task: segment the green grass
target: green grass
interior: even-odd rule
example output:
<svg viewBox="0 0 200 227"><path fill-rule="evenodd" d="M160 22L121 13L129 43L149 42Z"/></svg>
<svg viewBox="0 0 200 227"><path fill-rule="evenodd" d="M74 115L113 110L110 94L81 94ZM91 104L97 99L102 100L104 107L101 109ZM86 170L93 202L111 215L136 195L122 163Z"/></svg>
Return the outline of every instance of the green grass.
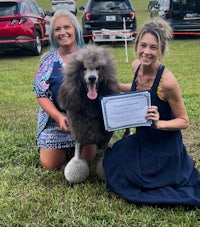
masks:
<svg viewBox="0 0 200 227"><path fill-rule="evenodd" d="M32 91L34 74L39 57L33 57L13 52L6 55L7 56L0 55L0 159L0 226L6 226L13 227L22 226L61 227L59 226L76 227L112 226L123 227L156 227L160 226L165 227L171 226L188 227L196 227L200 225L200 210L196 209L192 210L180 207L171 208L165 207L137 206L126 202L107 190L104 184L97 181L94 171L84 184L77 185L72 188L68 187L63 174L63 169L59 171L48 171L41 168L39 161L39 155L36 150L35 141L35 133L37 121L37 117L38 105ZM184 140L189 153L196 159L198 169L200 169L200 157L199 153L200 147L199 133L200 129L200 77L199 79L200 66L197 59L200 52L200 45L199 39L175 39L170 42L170 50L165 59L164 63L176 76L180 84L190 120L190 127L183 132ZM129 62L125 63L125 53L123 44L111 45L113 54L116 58L118 65L118 75L120 82L130 82L132 78L130 67L131 62L135 57L133 49L133 43L129 43L128 50ZM134 3L138 19L138 26L149 18L147 10L147 0L135 0ZM50 9L50 1L44 0L40 0L41 5L48 10ZM79 0L78 5L83 5L87 1ZM113 141L119 138L120 134L116 134ZM78 11L78 17L80 18L82 12Z"/></svg>

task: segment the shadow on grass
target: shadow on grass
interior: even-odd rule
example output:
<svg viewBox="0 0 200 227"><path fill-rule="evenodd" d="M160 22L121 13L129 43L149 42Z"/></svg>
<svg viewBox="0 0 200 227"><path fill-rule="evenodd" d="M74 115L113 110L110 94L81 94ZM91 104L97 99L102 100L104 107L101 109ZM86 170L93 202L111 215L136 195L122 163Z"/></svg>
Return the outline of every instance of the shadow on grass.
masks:
<svg viewBox="0 0 200 227"><path fill-rule="evenodd" d="M13 49L15 50L0 50L0 59L6 59L4 58L10 59L12 58L13 59L21 57L27 57L25 56L30 57L28 56L33 57L33 55L27 50L23 50L15 49L17 50Z"/></svg>

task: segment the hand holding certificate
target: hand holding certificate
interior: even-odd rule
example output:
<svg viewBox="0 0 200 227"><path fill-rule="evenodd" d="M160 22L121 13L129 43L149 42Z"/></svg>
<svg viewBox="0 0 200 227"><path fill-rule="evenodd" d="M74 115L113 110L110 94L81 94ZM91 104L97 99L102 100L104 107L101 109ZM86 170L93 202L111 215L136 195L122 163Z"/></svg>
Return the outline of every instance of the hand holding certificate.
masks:
<svg viewBox="0 0 200 227"><path fill-rule="evenodd" d="M140 92L133 92L110 96L104 97L101 99L101 103L103 114L105 129L108 131L113 131L125 128L128 128L142 126L150 126L152 123L152 121L145 118L145 116L147 112L148 107L151 105L150 94L148 91L142 91Z"/></svg>

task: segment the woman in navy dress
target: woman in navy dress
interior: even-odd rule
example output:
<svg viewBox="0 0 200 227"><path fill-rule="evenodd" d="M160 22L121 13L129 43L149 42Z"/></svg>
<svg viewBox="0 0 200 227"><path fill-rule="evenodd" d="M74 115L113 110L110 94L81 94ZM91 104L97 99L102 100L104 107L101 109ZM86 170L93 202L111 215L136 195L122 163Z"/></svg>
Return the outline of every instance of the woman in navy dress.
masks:
<svg viewBox="0 0 200 227"><path fill-rule="evenodd" d="M106 184L109 189L130 202L142 204L157 204L182 205L200 207L200 174L194 165L193 159L189 156L183 143L181 131L189 126L189 121L179 85L174 75L165 67L158 62L163 57L166 49L167 41L172 38L171 28L166 21L157 18L148 22L142 27L135 40L135 49L138 59L132 63L132 68L134 75L134 79L132 84L120 84L121 91L125 92L132 91L149 90L151 97L151 106L147 110L146 118L154 122L151 126L136 127L136 133L121 140L116 142L113 147L107 149L103 162L106 178Z"/></svg>

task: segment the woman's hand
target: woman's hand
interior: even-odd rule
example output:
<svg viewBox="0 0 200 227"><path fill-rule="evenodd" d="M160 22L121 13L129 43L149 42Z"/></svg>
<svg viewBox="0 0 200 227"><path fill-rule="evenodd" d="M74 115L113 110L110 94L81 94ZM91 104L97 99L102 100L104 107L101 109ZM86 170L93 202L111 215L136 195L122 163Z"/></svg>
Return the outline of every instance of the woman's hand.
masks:
<svg viewBox="0 0 200 227"><path fill-rule="evenodd" d="M57 130L61 131L68 132L70 131L68 125L68 120L66 116L58 110L52 102L52 101L47 98L38 98L38 102L41 107L43 108L45 112L49 114L50 117L54 119L58 128Z"/></svg>
<svg viewBox="0 0 200 227"><path fill-rule="evenodd" d="M70 131L68 125L68 120L66 116L62 114L61 114L57 120L58 124L58 130L60 131L69 132Z"/></svg>
<svg viewBox="0 0 200 227"><path fill-rule="evenodd" d="M150 106L148 109L146 116L147 121L148 120L150 120L154 121L154 124L155 128L158 128L158 122L160 118L160 115L158 111L158 107L156 106Z"/></svg>

